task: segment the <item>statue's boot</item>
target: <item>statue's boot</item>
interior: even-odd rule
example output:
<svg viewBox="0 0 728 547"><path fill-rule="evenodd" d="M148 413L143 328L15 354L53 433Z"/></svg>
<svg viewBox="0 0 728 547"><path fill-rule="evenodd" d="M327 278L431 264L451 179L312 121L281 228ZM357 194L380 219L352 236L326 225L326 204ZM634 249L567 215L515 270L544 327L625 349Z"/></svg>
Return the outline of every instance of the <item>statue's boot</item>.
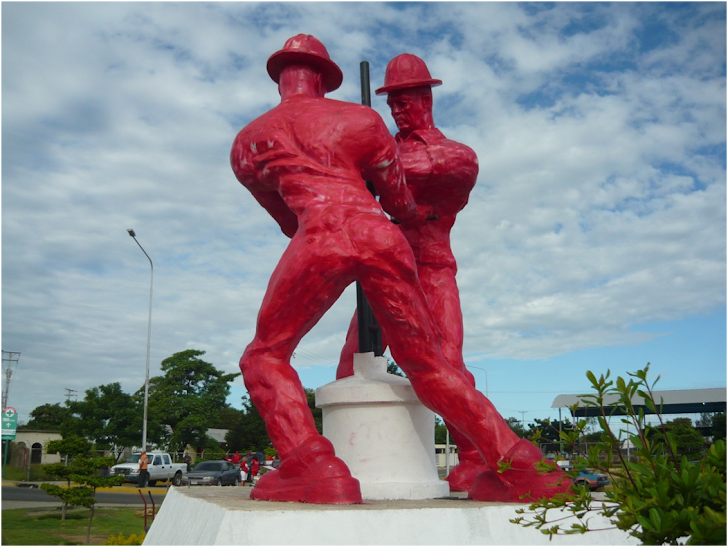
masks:
<svg viewBox="0 0 728 547"><path fill-rule="evenodd" d="M450 486L450 491L459 491L468 492L472 489L475 479L480 475L490 469L478 451L470 441L463 435L453 428L448 427L450 434L458 448L458 464L452 468L446 479Z"/></svg>
<svg viewBox="0 0 728 547"><path fill-rule="evenodd" d="M559 493L566 493L571 491L571 478L557 467L553 472L539 473L535 467L536 463L543 460L541 450L525 439L521 439L503 456L502 461L511 460L511 469L500 473L490 470L483 473L476 478L468 497L476 501L485 501L523 503L530 503L544 497L550 498Z"/></svg>
<svg viewBox="0 0 728 547"><path fill-rule="evenodd" d="M282 459L278 471L270 471L261 476L250 495L251 499L275 501L284 501L326 504L351 504L362 503L362 499L359 481L351 476L350 471L344 462L334 455L334 449L329 440L320 435L314 435Z"/></svg>
<svg viewBox="0 0 728 547"><path fill-rule="evenodd" d="M469 492L472 488L477 477L483 473L490 470L476 449L471 452L465 453L458 451L459 463L451 470L446 479L450 486L451 491Z"/></svg>

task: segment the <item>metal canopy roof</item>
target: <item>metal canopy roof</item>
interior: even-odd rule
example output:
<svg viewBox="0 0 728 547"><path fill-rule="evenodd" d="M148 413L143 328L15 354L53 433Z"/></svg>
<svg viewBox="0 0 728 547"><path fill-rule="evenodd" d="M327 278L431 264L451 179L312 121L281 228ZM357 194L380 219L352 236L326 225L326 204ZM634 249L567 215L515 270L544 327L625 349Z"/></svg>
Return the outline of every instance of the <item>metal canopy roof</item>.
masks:
<svg viewBox="0 0 728 547"><path fill-rule="evenodd" d="M726 388L711 388L707 389L677 390L654 391L653 394L658 410L663 414L683 414L709 412L726 412ZM565 408L579 403L576 413L572 412L573 417L596 416L601 415L599 410L594 407L586 408L580 400L580 395L563 394L556 396L551 408ZM619 399L617 395L608 395L603 398L607 414L614 410L613 415L624 415L624 411L616 405ZM653 414L644 405L644 399L636 393L631 400L636 410L643 408L645 414ZM660 411L660 401L662 401L662 407Z"/></svg>

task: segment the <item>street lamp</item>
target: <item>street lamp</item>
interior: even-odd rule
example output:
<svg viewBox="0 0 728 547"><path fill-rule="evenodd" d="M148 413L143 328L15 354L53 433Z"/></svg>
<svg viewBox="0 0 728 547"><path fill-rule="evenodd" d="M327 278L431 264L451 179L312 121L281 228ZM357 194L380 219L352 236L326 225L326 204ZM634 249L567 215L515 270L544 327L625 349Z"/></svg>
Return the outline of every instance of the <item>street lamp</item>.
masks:
<svg viewBox="0 0 728 547"><path fill-rule="evenodd" d="M485 394L487 399L488 395L488 380L487 371L483 368L470 365L465 365L467 369L468 368L474 368L483 371L485 375L485 388L486 386Z"/></svg>
<svg viewBox="0 0 728 547"><path fill-rule="evenodd" d="M150 263L151 269L150 294L149 305L148 334L146 357L146 369L144 389L143 425L142 451L147 449L147 427L148 405L149 372L150 350L151 330L152 308L153 273L153 264L151 259L136 238L136 235L133 229L127 229L127 231L147 257Z"/></svg>

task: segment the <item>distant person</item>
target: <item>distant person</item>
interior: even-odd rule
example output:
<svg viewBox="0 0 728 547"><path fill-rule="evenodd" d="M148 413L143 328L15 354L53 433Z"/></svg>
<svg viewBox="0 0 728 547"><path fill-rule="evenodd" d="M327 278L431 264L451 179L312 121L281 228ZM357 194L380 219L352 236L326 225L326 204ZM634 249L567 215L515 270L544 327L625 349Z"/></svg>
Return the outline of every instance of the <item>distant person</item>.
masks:
<svg viewBox="0 0 728 547"><path fill-rule="evenodd" d="M146 451L142 449L139 461L139 487L142 488L146 487L148 482L148 470L149 460Z"/></svg>
<svg viewBox="0 0 728 547"><path fill-rule="evenodd" d="M189 473L191 469L191 458L189 454L190 453L185 452L183 458L183 463L185 463L187 472Z"/></svg>
<svg viewBox="0 0 728 547"><path fill-rule="evenodd" d="M240 451L236 451L234 455L232 456L231 461L232 463L237 465L239 463L242 458L242 457L239 452Z"/></svg>
<svg viewBox="0 0 728 547"><path fill-rule="evenodd" d="M239 466L240 467L241 483L245 483L249 482L250 476L250 471L245 459L241 459Z"/></svg>
<svg viewBox="0 0 728 547"><path fill-rule="evenodd" d="M251 473L252 481L255 485L258 479L258 475L260 467L260 463L258 459L256 457L252 462L251 469Z"/></svg>

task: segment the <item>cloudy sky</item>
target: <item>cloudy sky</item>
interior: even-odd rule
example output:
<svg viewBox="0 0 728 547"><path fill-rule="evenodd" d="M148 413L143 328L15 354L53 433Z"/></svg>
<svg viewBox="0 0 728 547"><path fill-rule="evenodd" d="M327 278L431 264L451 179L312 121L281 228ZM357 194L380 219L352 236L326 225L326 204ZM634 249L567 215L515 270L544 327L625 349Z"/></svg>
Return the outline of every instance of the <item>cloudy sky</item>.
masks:
<svg viewBox="0 0 728 547"><path fill-rule="evenodd" d="M270 275L288 240L231 173L228 157L233 138L244 125L278 103L277 89L266 73L265 60L293 34L310 33L321 39L344 72L344 84L329 97L359 103L359 61L369 60L373 88L381 86L387 61L403 51L420 55L443 85L434 90L436 124L449 137L472 146L481 160L478 182L452 233L465 320L465 355L478 383L504 415L528 419L555 415L549 406L557 394L587 390L586 370L624 374L650 362L663 390L726 386L726 3L203 3L7 3L2 4L2 350L22 353L10 385L9 400L24 421L35 406L65 400L66 388L78 391L117 381L130 393L143 385L150 281L150 263L125 230L131 227L155 264L150 374L158 375L161 360L188 347L207 351L206 359L227 372L238 371L238 359L253 336L256 315ZM314 388L334 380L336 362L356 299L350 289L302 342L293 361L306 387ZM394 130L384 97L373 97L373 106ZM245 391L239 379L230 400L237 406Z"/></svg>

